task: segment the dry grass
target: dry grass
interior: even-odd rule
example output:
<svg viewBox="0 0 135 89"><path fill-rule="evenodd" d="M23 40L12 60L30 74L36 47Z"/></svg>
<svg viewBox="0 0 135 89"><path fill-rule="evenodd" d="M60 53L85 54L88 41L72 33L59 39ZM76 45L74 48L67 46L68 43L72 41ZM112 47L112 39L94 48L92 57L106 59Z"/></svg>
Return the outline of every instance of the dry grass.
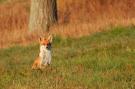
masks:
<svg viewBox="0 0 135 89"><path fill-rule="evenodd" d="M51 33L62 36L63 37L80 37L86 35L92 34L92 33L101 31L106 30L103 28L110 27L120 25L135 25L135 14L134 10L135 8L135 4L134 0L118 0L120 1L114 0L106 0L108 1L102 0L94 0L96 1L90 0L84 0L82 3L82 0L58 0L58 11L59 23L51 28ZM34 41L38 39L39 35L38 33L30 34L28 31L28 22L29 16L30 4L29 0L13 0L15 1L8 0L8 2L1 4L0 5L0 37L1 35L0 43L0 47L6 47L15 44L26 44Z"/></svg>
<svg viewBox="0 0 135 89"><path fill-rule="evenodd" d="M60 24L52 27L51 29L51 33L62 36L63 37L80 37L92 34L92 33L99 32L106 30L111 27L118 26L124 26L135 25L135 20L134 18L132 19L116 19L108 20L100 21L93 23L77 23L71 24L73 23L67 24Z"/></svg>
<svg viewBox="0 0 135 89"><path fill-rule="evenodd" d="M124 19L133 18L135 17L135 13L134 11L135 7L135 3L134 0L83 0L83 3L82 0L58 0L58 7L59 21L63 23L64 22L82 22L80 23L85 22L95 22L99 20L114 19Z"/></svg>

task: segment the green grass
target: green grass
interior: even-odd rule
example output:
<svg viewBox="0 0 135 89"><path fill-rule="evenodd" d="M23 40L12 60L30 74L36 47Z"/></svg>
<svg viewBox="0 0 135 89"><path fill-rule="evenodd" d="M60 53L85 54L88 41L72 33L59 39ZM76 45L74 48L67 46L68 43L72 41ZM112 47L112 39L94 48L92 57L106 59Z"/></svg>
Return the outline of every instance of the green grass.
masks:
<svg viewBox="0 0 135 89"><path fill-rule="evenodd" d="M39 50L39 45L37 44L30 45L26 47L21 46L17 46L10 48L4 49L0 49L0 89L135 89L135 27L131 26L132 27L119 27L113 28L109 31L97 33L91 36L84 37L77 39L68 38L66 39L61 39L60 37L56 37L54 40L53 45L52 63L50 67L48 67L42 71L38 70L37 71L31 70L31 66L33 62L33 61L38 54Z"/></svg>

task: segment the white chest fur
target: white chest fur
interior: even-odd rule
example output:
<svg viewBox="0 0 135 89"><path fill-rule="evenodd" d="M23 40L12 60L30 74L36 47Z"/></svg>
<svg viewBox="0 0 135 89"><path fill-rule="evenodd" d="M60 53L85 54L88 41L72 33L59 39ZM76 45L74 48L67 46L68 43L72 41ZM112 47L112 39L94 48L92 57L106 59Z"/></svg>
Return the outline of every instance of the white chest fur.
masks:
<svg viewBox="0 0 135 89"><path fill-rule="evenodd" d="M40 51L39 56L41 59L43 65L46 65L51 63L51 50L49 50L45 47L47 46L41 45L40 47Z"/></svg>

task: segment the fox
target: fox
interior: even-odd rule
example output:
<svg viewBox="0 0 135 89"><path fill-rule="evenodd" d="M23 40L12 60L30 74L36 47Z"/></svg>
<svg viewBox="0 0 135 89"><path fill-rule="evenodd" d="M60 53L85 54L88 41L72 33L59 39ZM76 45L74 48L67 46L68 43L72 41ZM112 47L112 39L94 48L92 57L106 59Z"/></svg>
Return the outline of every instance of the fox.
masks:
<svg viewBox="0 0 135 89"><path fill-rule="evenodd" d="M32 69L42 69L44 65L45 66L50 65L51 61L51 49L52 39L53 39L52 35L49 35L48 38L42 37L39 38L40 50L38 57L34 60L34 62L32 66Z"/></svg>

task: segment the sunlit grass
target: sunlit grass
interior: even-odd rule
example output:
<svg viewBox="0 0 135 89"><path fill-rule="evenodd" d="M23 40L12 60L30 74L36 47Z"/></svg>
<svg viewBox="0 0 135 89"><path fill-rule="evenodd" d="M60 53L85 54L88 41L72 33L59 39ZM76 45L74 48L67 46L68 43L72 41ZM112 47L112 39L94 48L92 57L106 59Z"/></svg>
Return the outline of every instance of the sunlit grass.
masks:
<svg viewBox="0 0 135 89"><path fill-rule="evenodd" d="M39 49L39 45L37 44L32 44L26 47L21 46L17 46L5 49L1 49L0 52L0 89L134 89L135 87L135 33L135 29L132 25L132 27L118 27L114 28L110 31L103 32L97 33L91 36L87 36L80 38L75 39L71 38L65 38L55 37L54 39L52 51L53 52L52 56L53 58L52 63L50 67L48 67L42 71L36 70L38 71L31 70L31 66L35 57L38 55Z"/></svg>

